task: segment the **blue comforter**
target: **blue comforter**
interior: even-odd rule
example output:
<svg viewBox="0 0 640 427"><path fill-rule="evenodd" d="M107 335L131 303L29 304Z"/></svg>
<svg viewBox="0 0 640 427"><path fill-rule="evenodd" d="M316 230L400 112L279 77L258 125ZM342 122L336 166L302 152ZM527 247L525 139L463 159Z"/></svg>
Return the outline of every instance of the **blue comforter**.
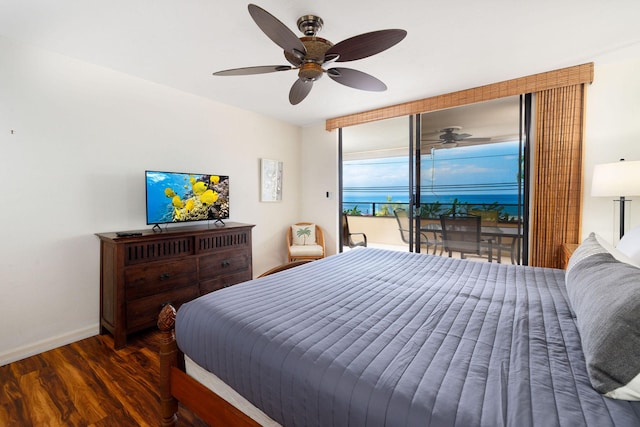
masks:
<svg viewBox="0 0 640 427"><path fill-rule="evenodd" d="M640 402L617 401L600 396L590 385L576 323L567 299L563 270L475 262L418 254L369 249L354 250L208 294L182 306L177 315L176 334L179 347L197 363L218 376L272 418L285 426L594 426L640 426Z"/></svg>

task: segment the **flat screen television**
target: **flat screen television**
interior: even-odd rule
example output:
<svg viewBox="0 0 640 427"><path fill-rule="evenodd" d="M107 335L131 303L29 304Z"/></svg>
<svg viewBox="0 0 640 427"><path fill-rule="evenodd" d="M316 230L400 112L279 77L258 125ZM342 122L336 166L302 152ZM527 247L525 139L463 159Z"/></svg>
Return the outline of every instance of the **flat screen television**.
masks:
<svg viewBox="0 0 640 427"><path fill-rule="evenodd" d="M221 175L155 171L146 170L145 174L146 190L146 221L148 225L155 225L171 223L178 223L213 220L217 222L229 218L229 176Z"/></svg>

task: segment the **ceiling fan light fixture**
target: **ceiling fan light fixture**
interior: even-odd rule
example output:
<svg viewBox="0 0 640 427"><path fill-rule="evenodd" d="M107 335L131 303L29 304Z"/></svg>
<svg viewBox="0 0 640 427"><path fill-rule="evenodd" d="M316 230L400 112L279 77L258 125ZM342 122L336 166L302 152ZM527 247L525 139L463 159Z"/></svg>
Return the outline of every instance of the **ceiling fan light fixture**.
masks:
<svg viewBox="0 0 640 427"><path fill-rule="evenodd" d="M314 62L305 62L300 67L298 75L301 80L308 81L315 81L319 79L322 75L324 71L322 67L318 64Z"/></svg>

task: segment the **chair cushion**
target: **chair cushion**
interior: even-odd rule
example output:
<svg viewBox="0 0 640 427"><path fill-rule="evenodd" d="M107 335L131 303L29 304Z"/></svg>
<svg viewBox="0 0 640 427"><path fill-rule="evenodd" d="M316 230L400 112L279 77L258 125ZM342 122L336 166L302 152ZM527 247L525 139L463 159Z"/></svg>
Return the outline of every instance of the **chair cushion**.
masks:
<svg viewBox="0 0 640 427"><path fill-rule="evenodd" d="M311 224L307 225L291 225L292 239L292 245L316 245L316 228L315 224Z"/></svg>
<svg viewBox="0 0 640 427"><path fill-rule="evenodd" d="M291 257L304 256L323 256L323 250L322 246L315 244L312 245L294 245L290 246L289 250Z"/></svg>

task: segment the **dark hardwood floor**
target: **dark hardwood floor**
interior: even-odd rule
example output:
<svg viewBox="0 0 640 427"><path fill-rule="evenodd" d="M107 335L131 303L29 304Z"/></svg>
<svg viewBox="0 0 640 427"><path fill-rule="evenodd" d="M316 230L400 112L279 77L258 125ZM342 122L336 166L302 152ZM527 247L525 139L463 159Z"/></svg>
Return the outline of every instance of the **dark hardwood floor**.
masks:
<svg viewBox="0 0 640 427"><path fill-rule="evenodd" d="M160 410L158 389L159 369L158 347L160 335L156 330L132 336L126 348L114 351L111 335L96 336L0 367L0 426L124 426L159 426ZM178 427L206 425L181 406Z"/></svg>

